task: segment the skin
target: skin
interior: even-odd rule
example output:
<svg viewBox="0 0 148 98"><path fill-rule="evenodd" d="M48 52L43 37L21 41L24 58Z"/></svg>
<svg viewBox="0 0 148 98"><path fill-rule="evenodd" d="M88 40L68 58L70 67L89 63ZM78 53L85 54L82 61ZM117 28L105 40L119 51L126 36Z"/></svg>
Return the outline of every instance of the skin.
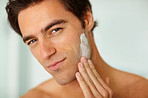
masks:
<svg viewBox="0 0 148 98"><path fill-rule="evenodd" d="M103 61L96 47L92 34L91 29L93 28L94 22L93 17L89 9L84 17L85 24L85 28L82 28L81 23L77 17L70 12L64 9L63 5L57 0L46 0L42 2L31 6L25 9L20 12L18 18L19 26L21 30L25 43L29 45L31 51L34 56L40 63L44 67L46 71L50 73L53 77L52 79L48 80L26 93L22 98L85 98L116 98L148 98L147 90L148 92L148 81L142 77L128 73L120 71L111 67ZM80 35L85 32L91 47L91 56L89 61L85 57L79 58L80 51ZM58 61L66 58L61 65L56 71L48 70L50 69L46 67L56 61ZM46 30L45 29L49 24L56 20L65 21L61 23L56 25L55 25L50 28ZM28 36L30 37L28 40Z"/></svg>

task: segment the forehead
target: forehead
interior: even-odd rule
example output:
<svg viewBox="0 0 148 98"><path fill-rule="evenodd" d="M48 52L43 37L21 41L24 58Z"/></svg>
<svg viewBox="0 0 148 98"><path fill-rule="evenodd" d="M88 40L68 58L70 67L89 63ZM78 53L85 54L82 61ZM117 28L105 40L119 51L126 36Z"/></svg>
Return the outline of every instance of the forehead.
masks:
<svg viewBox="0 0 148 98"><path fill-rule="evenodd" d="M51 21L55 19L62 19L67 18L68 20L68 15L73 13L66 10L60 0L43 0L42 2L35 4L21 11L18 16L18 21L20 29L22 33L22 35L26 32L37 32Z"/></svg>

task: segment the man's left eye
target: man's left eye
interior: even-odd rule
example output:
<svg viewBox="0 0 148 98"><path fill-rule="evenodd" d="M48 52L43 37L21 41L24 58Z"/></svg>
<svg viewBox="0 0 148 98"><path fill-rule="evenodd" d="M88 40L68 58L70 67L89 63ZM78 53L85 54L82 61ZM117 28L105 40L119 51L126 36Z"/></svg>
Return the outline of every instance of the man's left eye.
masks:
<svg viewBox="0 0 148 98"><path fill-rule="evenodd" d="M52 29L52 33L56 33L57 32L61 29L63 28L57 28L53 30Z"/></svg>

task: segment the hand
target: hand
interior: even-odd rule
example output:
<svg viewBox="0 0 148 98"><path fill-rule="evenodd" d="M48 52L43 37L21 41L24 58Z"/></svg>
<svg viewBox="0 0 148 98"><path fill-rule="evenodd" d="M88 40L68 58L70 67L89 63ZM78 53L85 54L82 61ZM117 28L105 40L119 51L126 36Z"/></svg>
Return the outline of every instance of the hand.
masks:
<svg viewBox="0 0 148 98"><path fill-rule="evenodd" d="M91 61L92 60L87 60L84 56L83 58L82 56L81 61L78 65L79 72L76 73L76 77L81 88L85 97L86 98L112 98L112 94L113 94L111 89L108 87L109 83L109 79L108 77L106 81L107 83L107 84L104 82L96 70L95 67Z"/></svg>

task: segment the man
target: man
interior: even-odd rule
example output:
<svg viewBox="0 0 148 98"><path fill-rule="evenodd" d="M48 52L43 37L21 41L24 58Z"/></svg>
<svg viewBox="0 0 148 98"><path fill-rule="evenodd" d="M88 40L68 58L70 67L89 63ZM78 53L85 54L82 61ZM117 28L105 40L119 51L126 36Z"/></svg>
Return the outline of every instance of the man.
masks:
<svg viewBox="0 0 148 98"><path fill-rule="evenodd" d="M91 6L88 0L9 0L6 9L8 14L8 18L10 23L12 27L16 32L22 36L24 42L29 46L32 53L35 57L45 69L48 72L54 77L29 91L24 95L23 94L22 98L85 98L133 98L148 98L148 81L145 79L139 76L114 69L104 62L100 56L95 44L92 32L95 25L91 10Z"/></svg>

